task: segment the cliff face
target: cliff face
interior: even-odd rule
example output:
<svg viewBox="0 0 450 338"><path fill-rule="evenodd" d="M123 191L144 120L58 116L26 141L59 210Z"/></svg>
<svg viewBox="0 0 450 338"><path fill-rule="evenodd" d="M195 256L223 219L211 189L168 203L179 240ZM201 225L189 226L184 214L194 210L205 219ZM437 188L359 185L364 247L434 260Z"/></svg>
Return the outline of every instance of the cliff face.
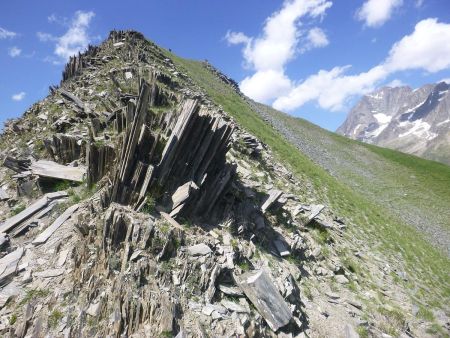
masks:
<svg viewBox="0 0 450 338"><path fill-rule="evenodd" d="M0 335L16 337L66 336L71 337L107 336L120 337L227 337L231 336L276 337L330 336L339 333L350 335L387 330L380 325L393 311L383 314L371 305L369 298L360 299L356 260L360 260L373 278L369 286L394 279L384 261L368 251L368 245L346 234L350 224L318 200L317 193L309 182L300 180L273 155L271 149L242 127L192 80L184 68L175 64L176 57L164 51L134 31L113 31L105 42L71 59L65 68L60 86L51 87L49 96L26 111L23 117L9 122L1 136L0 155L3 164L0 168ZM235 82L204 63L201 70L207 72L210 85L232 92L244 100ZM394 292L389 299L403 309L412 308L402 287L392 285ZM424 327L414 326L415 332L424 337ZM400 264L395 274L407 278ZM390 332L406 329L389 327Z"/></svg>
<svg viewBox="0 0 450 338"><path fill-rule="evenodd" d="M408 87L399 87L395 88L385 87L363 97L350 112L346 120L336 132L351 138L398 150L426 158L435 160L450 164L450 103L449 84L442 82L437 84L429 85L413 90Z"/></svg>

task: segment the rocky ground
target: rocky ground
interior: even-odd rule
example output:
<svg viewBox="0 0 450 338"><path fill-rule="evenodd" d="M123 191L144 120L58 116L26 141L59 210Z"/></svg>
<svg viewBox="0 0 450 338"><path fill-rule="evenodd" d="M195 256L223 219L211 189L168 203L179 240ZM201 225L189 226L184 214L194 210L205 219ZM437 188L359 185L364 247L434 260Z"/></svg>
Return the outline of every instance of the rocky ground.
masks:
<svg viewBox="0 0 450 338"><path fill-rule="evenodd" d="M417 314L426 310L414 304L392 279L408 277L399 266L391 266L364 244L346 235L347 228L354 225L317 200L311 185L296 178L282 164L277 162L268 147L243 129L207 96L154 45L137 32L113 32L103 44L70 61L65 70L60 87L52 87L48 97L30 108L21 119L9 121L1 138L0 155L4 164L0 169L0 319L0 333L6 337L92 337L96 336L165 337L424 337L442 334L448 327L448 318L442 313L436 313L441 328L430 333L430 323ZM222 80L235 87L235 83L218 73Z"/></svg>

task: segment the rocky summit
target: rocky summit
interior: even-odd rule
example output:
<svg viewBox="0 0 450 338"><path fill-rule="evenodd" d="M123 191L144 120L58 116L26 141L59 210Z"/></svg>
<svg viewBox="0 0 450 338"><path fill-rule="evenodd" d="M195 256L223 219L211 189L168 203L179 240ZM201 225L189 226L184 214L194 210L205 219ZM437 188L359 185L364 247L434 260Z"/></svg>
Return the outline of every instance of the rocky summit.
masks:
<svg viewBox="0 0 450 338"><path fill-rule="evenodd" d="M211 337L421 337L444 336L449 327L446 269L440 269L443 258L433 255L435 265L409 258L412 251L433 250L421 242L394 240L398 233L382 227L378 237L361 225L378 219L369 211L360 219L356 210L364 207L349 192L334 199L339 205L351 204L346 210L331 202L324 191L336 194L341 187L330 183L320 191L316 183L324 171L305 162L287 163L282 158L298 159L301 154L256 113L238 115L255 105L240 92L235 82L207 63L184 60L159 47L136 31L112 31L104 42L69 60L58 86L51 86L49 96L29 108L21 118L7 122L0 140L0 289L0 336L5 337ZM403 239L416 238L416 234L396 223ZM391 221L373 221L383 227ZM294 168L309 170L310 177Z"/></svg>
<svg viewBox="0 0 450 338"><path fill-rule="evenodd" d="M337 132L348 137L362 141L397 150L445 163L450 165L450 84L443 82L427 85L413 90L409 87L383 87L363 97L350 112L346 120Z"/></svg>

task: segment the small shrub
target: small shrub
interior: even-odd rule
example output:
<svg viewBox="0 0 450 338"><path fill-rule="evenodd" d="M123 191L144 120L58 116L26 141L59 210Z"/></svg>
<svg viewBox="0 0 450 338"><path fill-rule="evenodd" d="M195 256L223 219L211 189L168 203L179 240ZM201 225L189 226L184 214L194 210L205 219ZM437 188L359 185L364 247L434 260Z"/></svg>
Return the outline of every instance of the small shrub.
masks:
<svg viewBox="0 0 450 338"><path fill-rule="evenodd" d="M33 289L31 290L27 290L25 296L20 303L20 305L23 305L28 303L33 299L37 298L41 298L46 297L49 293L49 291L47 290L37 289Z"/></svg>
<svg viewBox="0 0 450 338"><path fill-rule="evenodd" d="M308 285L304 285L302 289L302 292L305 297L309 300L312 301L313 297L312 292L309 286Z"/></svg>
<svg viewBox="0 0 450 338"><path fill-rule="evenodd" d="M56 327L63 316L63 314L58 309L54 309L50 315L49 316L48 320L48 324L50 328L54 328Z"/></svg>
<svg viewBox="0 0 450 338"><path fill-rule="evenodd" d="M155 209L155 204L156 206L155 200L153 196L147 195L147 200L142 209L142 212L149 214L153 213Z"/></svg>
<svg viewBox="0 0 450 338"><path fill-rule="evenodd" d="M15 324L17 320L17 316L16 314L12 314L10 318L9 319L9 325L13 325Z"/></svg>
<svg viewBox="0 0 450 338"><path fill-rule="evenodd" d="M249 262L246 260L242 260L242 261L238 263L238 266L244 271L249 271L251 267Z"/></svg>
<svg viewBox="0 0 450 338"><path fill-rule="evenodd" d="M11 213L13 214L11 215L16 215L20 213L21 212L26 209L26 206L24 204L20 204L18 205L12 209Z"/></svg>
<svg viewBox="0 0 450 338"><path fill-rule="evenodd" d="M367 338L369 337L369 333L367 328L364 326L358 326L357 329L357 333L358 333L360 338Z"/></svg>

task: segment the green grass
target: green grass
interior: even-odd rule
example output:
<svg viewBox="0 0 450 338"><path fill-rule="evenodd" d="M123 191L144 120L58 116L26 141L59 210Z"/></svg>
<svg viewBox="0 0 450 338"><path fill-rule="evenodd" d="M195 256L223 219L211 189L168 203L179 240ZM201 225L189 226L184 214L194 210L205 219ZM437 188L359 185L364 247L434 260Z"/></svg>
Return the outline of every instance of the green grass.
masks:
<svg viewBox="0 0 450 338"><path fill-rule="evenodd" d="M421 305L420 307L419 305L419 310L417 314L417 317L421 318L430 322L434 320L434 315L432 311L425 307Z"/></svg>
<svg viewBox="0 0 450 338"><path fill-rule="evenodd" d="M367 338L369 337L369 333L367 328L363 326L358 326L357 329L357 333L359 334L360 338Z"/></svg>
<svg viewBox="0 0 450 338"><path fill-rule="evenodd" d="M48 320L48 324L50 328L55 328L58 324L60 320L61 320L63 316L62 312L55 308L49 316Z"/></svg>
<svg viewBox="0 0 450 338"><path fill-rule="evenodd" d="M32 290L27 290L24 298L23 298L19 304L19 305L23 305L28 303L33 299L38 298L42 298L46 297L49 293L49 291L48 290L36 289L30 289Z"/></svg>
<svg viewBox="0 0 450 338"><path fill-rule="evenodd" d="M13 325L15 324L17 320L17 316L16 314L12 314L10 318L9 319L9 325Z"/></svg>
<svg viewBox="0 0 450 338"><path fill-rule="evenodd" d="M11 214L14 215L16 215L20 213L21 212L26 209L26 206L24 204L20 204L16 206L11 210Z"/></svg>
<svg viewBox="0 0 450 338"><path fill-rule="evenodd" d="M269 146L273 152L275 157L292 171L299 179L311 182L315 189L318 198L329 205L335 213L350 220L353 225L349 229L347 236L354 236L366 241L369 247L375 247L394 262L403 261L409 275L415 277L416 291L411 291L411 296L420 298L424 301L435 306L442 306L450 296L450 290L448 279L450 272L449 259L427 242L417 230L401 221L392 213L386 210L331 175L321 167L312 161L286 140L276 131L262 120L240 96L206 69L201 62L180 58L168 52L164 52L174 61L177 67L185 71L193 80L215 103L220 105L228 113L243 127ZM437 175L438 179L432 186L439 186L447 177L446 170L438 164L431 164L438 169L433 175ZM395 159L397 163L401 162L403 166L411 165L412 158L407 156ZM395 157L393 153L378 148L376 151L387 160L391 157ZM418 168L418 173L422 172L425 180L425 173L430 167L426 165L422 169ZM450 199L447 189L441 186L443 196ZM344 144L354 142L333 134L337 138L341 139Z"/></svg>

